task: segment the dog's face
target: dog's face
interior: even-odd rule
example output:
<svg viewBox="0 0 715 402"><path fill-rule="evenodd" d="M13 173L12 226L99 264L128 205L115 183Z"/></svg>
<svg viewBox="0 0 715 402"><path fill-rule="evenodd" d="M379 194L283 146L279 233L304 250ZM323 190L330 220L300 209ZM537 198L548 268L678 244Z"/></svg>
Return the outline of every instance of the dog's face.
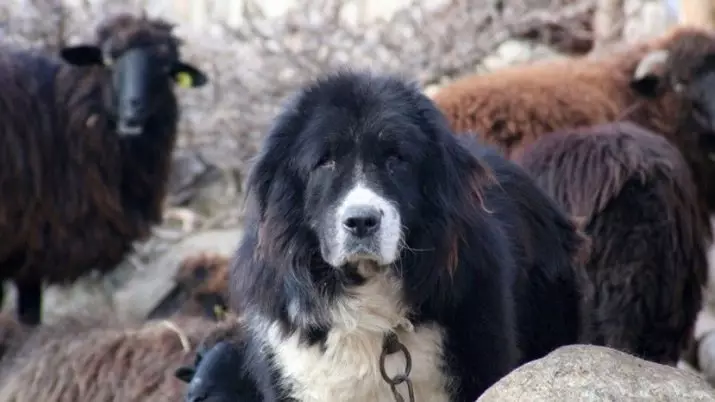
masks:
<svg viewBox="0 0 715 402"><path fill-rule="evenodd" d="M279 319L302 317L299 324L326 325L325 307L348 287L359 286L386 273L408 284L404 289L405 300L418 305L433 297L439 305L447 300L453 285L452 276L461 260L459 243L485 219L480 208L481 190L492 178L487 166L451 132L445 116L417 87L399 78L365 73L340 72L327 75L304 87L279 113L265 138L247 179L246 230L234 259L231 292L232 308L246 312L260 304L263 314Z"/></svg>
<svg viewBox="0 0 715 402"><path fill-rule="evenodd" d="M426 146L427 138L418 125L408 117L414 114L411 110L393 110L394 106L376 98L375 104L368 107L340 105L341 93L331 93L321 102L317 103L299 140L305 184L304 208L310 226L319 240L321 254L324 260L334 267L365 262L378 267L384 267L396 261L405 242L405 229L411 227L411 222L418 218L421 185L419 175L424 155L419 151ZM410 109L409 101L392 104Z"/></svg>
<svg viewBox="0 0 715 402"><path fill-rule="evenodd" d="M314 125L316 133L325 133L322 141L306 144L306 162L310 163L306 178L305 211L311 227L319 239L321 253L325 261L336 268L348 263L372 262L379 266L391 265L399 256L400 246L404 241L402 226L414 218L415 206L410 204L411 195L419 191L419 184L414 173L418 161L408 142L410 135L419 136L417 132L403 132L411 129L409 122L400 121L404 117L397 115L390 116L380 111L367 112L371 115L346 115L339 109L326 107L316 111L314 118L318 118ZM315 134L305 131L306 138L316 138ZM342 120L346 123L341 127L334 123Z"/></svg>
<svg viewBox="0 0 715 402"><path fill-rule="evenodd" d="M410 232L419 226L426 209L438 204L440 196L432 193L440 186L449 185L434 180L439 177L452 177L444 171L452 163L434 162L447 160L445 147L454 141L443 117L426 97L414 88L398 80L382 79L368 79L359 75L344 74L321 82L302 92L279 117L265 143L248 184L256 189L262 215L280 215L273 220L294 222L305 227L317 241L321 259L334 268L349 267L376 270L393 264L399 259L403 249L416 247L409 240ZM295 226L281 230L271 229L271 233L297 233ZM271 244L279 244L281 239L268 239ZM295 210L296 204L302 206L301 216ZM291 247L283 244L283 254Z"/></svg>

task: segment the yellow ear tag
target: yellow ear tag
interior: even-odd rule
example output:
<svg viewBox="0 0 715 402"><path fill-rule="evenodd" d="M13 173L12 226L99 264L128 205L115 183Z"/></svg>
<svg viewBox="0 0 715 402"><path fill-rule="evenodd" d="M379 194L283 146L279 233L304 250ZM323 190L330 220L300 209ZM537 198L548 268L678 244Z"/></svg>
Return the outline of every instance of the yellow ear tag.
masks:
<svg viewBox="0 0 715 402"><path fill-rule="evenodd" d="M192 78L190 74L186 72L179 72L175 75L175 79L177 83L180 87L186 88L190 88L193 86L193 82Z"/></svg>
<svg viewBox="0 0 715 402"><path fill-rule="evenodd" d="M226 310L221 306L217 304L218 305L214 305L214 313L216 317L219 321L223 321L226 315Z"/></svg>

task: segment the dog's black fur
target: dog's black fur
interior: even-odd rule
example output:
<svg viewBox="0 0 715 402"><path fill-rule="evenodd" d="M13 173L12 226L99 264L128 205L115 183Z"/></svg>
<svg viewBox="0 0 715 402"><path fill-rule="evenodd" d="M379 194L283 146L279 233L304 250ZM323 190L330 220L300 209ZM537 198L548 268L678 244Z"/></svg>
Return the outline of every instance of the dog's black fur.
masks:
<svg viewBox="0 0 715 402"><path fill-rule="evenodd" d="M259 326L267 321L279 324L285 337L299 333L303 347L323 346L332 326L329 308L367 280L352 262L335 267L325 261L325 216L354 183L355 161L361 161L363 179L398 207L403 229L401 250L395 262L377 269L393 270L402 283L403 297L411 312L409 318L416 328L434 323L445 332L441 372L454 381L448 390L450 401L474 401L483 391L522 362L540 357L559 346L576 342L579 323L579 296L576 271L587 241L555 204L515 165L468 138L459 139L449 131L445 118L416 86L395 77L342 71L310 83L284 108L271 129L249 176L246 231L232 266L231 283L232 308L246 312L248 325ZM256 331L248 340L241 362L253 376L265 400L294 401L271 350L261 349L262 340Z"/></svg>

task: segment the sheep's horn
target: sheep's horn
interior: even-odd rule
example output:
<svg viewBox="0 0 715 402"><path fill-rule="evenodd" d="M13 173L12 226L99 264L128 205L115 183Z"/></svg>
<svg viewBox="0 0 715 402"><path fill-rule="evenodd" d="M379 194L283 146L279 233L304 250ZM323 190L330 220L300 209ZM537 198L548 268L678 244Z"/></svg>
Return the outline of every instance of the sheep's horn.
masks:
<svg viewBox="0 0 715 402"><path fill-rule="evenodd" d="M642 58L637 67L633 75L633 79L637 80L643 78L647 75L651 74L660 66L666 62L669 56L669 52L666 50L659 49L661 50L655 50L647 54Z"/></svg>

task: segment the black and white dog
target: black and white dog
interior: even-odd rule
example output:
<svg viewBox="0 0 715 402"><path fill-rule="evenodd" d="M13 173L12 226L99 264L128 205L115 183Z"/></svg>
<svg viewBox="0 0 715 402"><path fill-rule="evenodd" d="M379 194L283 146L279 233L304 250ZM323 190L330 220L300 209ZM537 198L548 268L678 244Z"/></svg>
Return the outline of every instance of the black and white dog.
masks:
<svg viewBox="0 0 715 402"><path fill-rule="evenodd" d="M416 402L474 401L484 390L521 363L540 356L561 345L577 342L579 294L576 261L588 243L567 217L545 196L517 166L468 139L460 140L449 131L445 118L417 87L396 77L344 71L323 77L305 87L278 116L249 175L246 232L239 247L231 273L233 307L245 314L246 342L240 346L243 369L249 372L264 401L336 402L396 401L381 373L381 352L392 333L411 356L411 381ZM405 358L401 352L386 355L384 369L389 377L404 372ZM249 395L236 395L232 400L256 400ZM396 389L408 400L404 383Z"/></svg>

